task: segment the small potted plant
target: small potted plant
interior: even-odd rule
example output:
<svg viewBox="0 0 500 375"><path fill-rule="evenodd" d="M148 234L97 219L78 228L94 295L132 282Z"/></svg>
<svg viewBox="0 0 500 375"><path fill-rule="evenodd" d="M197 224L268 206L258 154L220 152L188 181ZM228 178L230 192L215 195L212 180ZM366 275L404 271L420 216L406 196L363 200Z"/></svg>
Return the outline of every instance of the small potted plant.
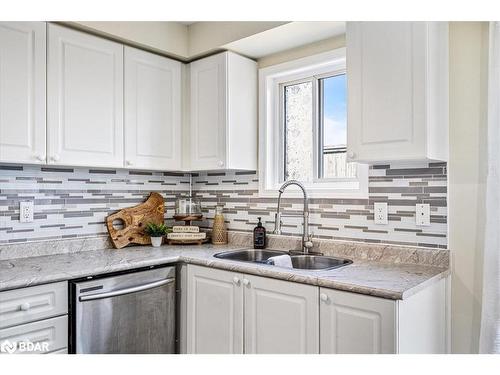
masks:
<svg viewBox="0 0 500 375"><path fill-rule="evenodd" d="M170 232L170 228L169 228L164 224L163 223L157 224L151 222L147 224L145 229L145 233L149 235L151 239L151 243L153 247L157 247L161 246L163 237L164 236L169 232Z"/></svg>

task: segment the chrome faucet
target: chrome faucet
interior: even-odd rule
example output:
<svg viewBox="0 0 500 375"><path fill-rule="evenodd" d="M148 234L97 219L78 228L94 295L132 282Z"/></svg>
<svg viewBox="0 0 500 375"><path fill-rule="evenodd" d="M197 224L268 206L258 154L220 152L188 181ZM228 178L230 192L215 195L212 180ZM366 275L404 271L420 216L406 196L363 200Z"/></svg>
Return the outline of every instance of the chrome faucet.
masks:
<svg viewBox="0 0 500 375"><path fill-rule="evenodd" d="M309 215L308 200L307 193L303 184L296 180L288 180L280 187L279 192L277 207L277 211L275 215L275 227L274 234L281 234L281 227L282 223L281 218L283 216L297 216L297 214L283 214L280 212L281 202L281 197L284 191L287 187L291 185L295 185L299 187L302 191L304 199L303 202L303 225L302 246L302 250L304 254L308 254L310 249L313 245L309 233Z"/></svg>

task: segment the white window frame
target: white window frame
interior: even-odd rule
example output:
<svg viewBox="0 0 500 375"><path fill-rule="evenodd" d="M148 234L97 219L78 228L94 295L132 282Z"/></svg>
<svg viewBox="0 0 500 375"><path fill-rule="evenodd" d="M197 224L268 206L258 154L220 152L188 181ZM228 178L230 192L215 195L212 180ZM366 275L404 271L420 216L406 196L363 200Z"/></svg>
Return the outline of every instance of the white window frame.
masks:
<svg viewBox="0 0 500 375"><path fill-rule="evenodd" d="M265 197L277 197L283 174L283 93L282 86L286 83L304 81L311 77L321 78L334 72L339 73L346 70L346 48L340 48L335 50L264 68L259 70L259 195ZM312 182L304 184L311 197L326 198L368 198L368 165L357 164L357 178L316 179ZM313 130L316 143L318 127L317 120L317 110L316 105L313 109L314 126ZM316 85L313 80L313 101L317 102L316 98L318 94ZM292 190L286 196L301 196L300 190ZM318 155L314 155L314 168L317 168L317 162Z"/></svg>

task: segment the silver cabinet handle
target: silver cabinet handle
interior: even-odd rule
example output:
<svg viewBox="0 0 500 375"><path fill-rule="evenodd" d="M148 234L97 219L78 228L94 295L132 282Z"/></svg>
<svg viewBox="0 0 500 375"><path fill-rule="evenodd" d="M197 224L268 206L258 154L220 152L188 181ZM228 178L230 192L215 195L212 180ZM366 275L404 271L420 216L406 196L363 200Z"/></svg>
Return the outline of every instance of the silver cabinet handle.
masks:
<svg viewBox="0 0 500 375"><path fill-rule="evenodd" d="M326 294L322 293L321 292L320 297L321 301L326 302L327 302L329 298L328 297Z"/></svg>
<svg viewBox="0 0 500 375"><path fill-rule="evenodd" d="M223 167L224 166L224 162L221 160L222 161L218 161L217 165L219 166L217 167Z"/></svg>
<svg viewBox="0 0 500 375"><path fill-rule="evenodd" d="M81 296L79 297L79 301L81 302L112 297L128 294L132 293L146 290L161 286L174 282L176 278L168 278L166 279L146 284L118 290L108 292L89 295Z"/></svg>
<svg viewBox="0 0 500 375"><path fill-rule="evenodd" d="M250 281L247 279L243 279L243 283L246 287L247 286L250 284Z"/></svg>
<svg viewBox="0 0 500 375"><path fill-rule="evenodd" d="M239 285L240 281L238 277L234 277L233 279L233 283L236 285Z"/></svg>
<svg viewBox="0 0 500 375"><path fill-rule="evenodd" d="M59 161L60 158L59 155L55 154L56 155L51 156L51 160L55 162Z"/></svg>

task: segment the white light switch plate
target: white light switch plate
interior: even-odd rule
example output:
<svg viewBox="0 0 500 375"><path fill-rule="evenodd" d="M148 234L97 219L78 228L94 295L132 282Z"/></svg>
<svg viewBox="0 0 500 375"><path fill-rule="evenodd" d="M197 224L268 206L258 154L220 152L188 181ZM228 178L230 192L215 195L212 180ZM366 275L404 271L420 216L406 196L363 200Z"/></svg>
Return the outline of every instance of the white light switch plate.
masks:
<svg viewBox="0 0 500 375"><path fill-rule="evenodd" d="M375 202L374 205L374 220L375 224L388 224L388 206L386 202Z"/></svg>
<svg viewBox="0 0 500 375"><path fill-rule="evenodd" d="M429 226L430 224L430 204L416 204L416 225L419 226Z"/></svg>
<svg viewBox="0 0 500 375"><path fill-rule="evenodd" d="M34 202L32 201L24 201L20 202L20 222L25 223L33 222L34 216Z"/></svg>

